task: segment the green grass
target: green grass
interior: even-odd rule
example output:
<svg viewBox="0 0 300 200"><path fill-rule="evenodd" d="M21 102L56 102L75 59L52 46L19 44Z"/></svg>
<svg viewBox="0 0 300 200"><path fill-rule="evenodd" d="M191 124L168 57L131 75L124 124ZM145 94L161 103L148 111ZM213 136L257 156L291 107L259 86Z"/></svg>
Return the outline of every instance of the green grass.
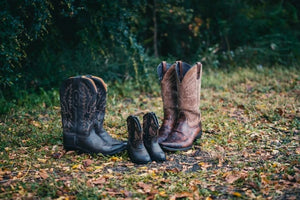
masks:
<svg viewBox="0 0 300 200"><path fill-rule="evenodd" d="M62 145L62 133L58 92L54 90L25 98L26 103L19 102L19 106L15 106L5 115L1 115L0 128L0 199L32 198L89 199L145 198L164 199L175 198L214 199L277 199L300 198L300 150L299 146L300 134L300 77L297 69L278 67L259 69L239 68L228 71L204 69L201 96L201 108L204 134L202 138L196 142L193 150L167 154L168 161L164 163L153 163L145 165L135 165L131 163L126 152L112 156L78 154L74 152L64 152ZM114 137L127 140L126 119L130 114L135 114L142 120L143 114L153 110L161 121L163 114L158 81L153 81L151 93L142 93L137 90L134 81L129 80L125 84L117 83L109 83L109 89L105 128Z"/></svg>

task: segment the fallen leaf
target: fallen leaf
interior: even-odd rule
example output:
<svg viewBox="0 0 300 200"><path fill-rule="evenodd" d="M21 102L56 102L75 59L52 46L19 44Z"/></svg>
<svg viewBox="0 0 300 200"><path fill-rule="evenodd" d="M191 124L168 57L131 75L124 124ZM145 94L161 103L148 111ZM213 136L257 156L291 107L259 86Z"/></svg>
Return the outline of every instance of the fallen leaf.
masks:
<svg viewBox="0 0 300 200"><path fill-rule="evenodd" d="M204 162L200 162L198 165L203 169L201 170L208 170L206 169L212 166L212 165L208 163Z"/></svg>
<svg viewBox="0 0 300 200"><path fill-rule="evenodd" d="M32 120L34 121L30 121L32 122L30 123L36 127L41 128L42 127L40 122L36 121Z"/></svg>
<svg viewBox="0 0 300 200"><path fill-rule="evenodd" d="M42 179L47 179L49 176L47 172L43 170L42 169L39 173L40 177L44 178Z"/></svg>
<svg viewBox="0 0 300 200"><path fill-rule="evenodd" d="M83 166L86 167L90 166L94 161L89 159L85 159L87 160L83 160Z"/></svg>
<svg viewBox="0 0 300 200"><path fill-rule="evenodd" d="M146 184L143 182L138 182L137 185L143 189L145 193L149 193L151 191L152 185L148 184Z"/></svg>
<svg viewBox="0 0 300 200"><path fill-rule="evenodd" d="M55 200L68 200L68 197L64 196L60 196L60 197Z"/></svg>
<svg viewBox="0 0 300 200"><path fill-rule="evenodd" d="M97 185L103 184L107 181L106 180L104 177L100 177L95 180L91 182L94 184Z"/></svg>
<svg viewBox="0 0 300 200"><path fill-rule="evenodd" d="M237 192L233 192L232 195L237 197L241 197L242 196L241 193Z"/></svg>
<svg viewBox="0 0 300 200"><path fill-rule="evenodd" d="M13 149L9 147L6 147L4 148L7 153L9 151Z"/></svg>
<svg viewBox="0 0 300 200"><path fill-rule="evenodd" d="M118 161L122 161L122 158L116 157L117 156L112 156L110 159L110 161L114 162Z"/></svg>
<svg viewBox="0 0 300 200"><path fill-rule="evenodd" d="M165 191L161 191L160 190L159 195L163 197L167 197L168 196Z"/></svg>
<svg viewBox="0 0 300 200"><path fill-rule="evenodd" d="M264 185L268 185L272 182L271 181L267 179L266 175L262 174L261 177L261 183Z"/></svg>
<svg viewBox="0 0 300 200"><path fill-rule="evenodd" d="M299 147L297 148L296 148L295 152L297 153L295 154L300 154L300 147Z"/></svg>
<svg viewBox="0 0 300 200"><path fill-rule="evenodd" d="M237 173L228 172L226 173L222 176L226 176L225 177L226 182L231 184L235 182L236 181L241 178L241 175Z"/></svg>
<svg viewBox="0 0 300 200"><path fill-rule="evenodd" d="M72 169L75 169L80 168L81 165L80 164L76 164L72 166Z"/></svg>
<svg viewBox="0 0 300 200"><path fill-rule="evenodd" d="M182 193L177 193L170 198L170 200L175 200L180 198L184 198L185 197L190 199L191 198L192 200L193 196L193 193L187 192L180 192Z"/></svg>
<svg viewBox="0 0 300 200"><path fill-rule="evenodd" d="M166 169L167 172L177 173L181 171L176 167L171 169Z"/></svg>
<svg viewBox="0 0 300 200"><path fill-rule="evenodd" d="M63 154L58 152L57 153L53 153L52 156L53 158L57 159L61 158Z"/></svg>
<svg viewBox="0 0 300 200"><path fill-rule="evenodd" d="M38 161L42 163L46 163L48 161L45 159L37 158Z"/></svg>
<svg viewBox="0 0 300 200"><path fill-rule="evenodd" d="M275 112L281 116L285 113L284 112L283 109L279 108L277 108L276 107Z"/></svg>

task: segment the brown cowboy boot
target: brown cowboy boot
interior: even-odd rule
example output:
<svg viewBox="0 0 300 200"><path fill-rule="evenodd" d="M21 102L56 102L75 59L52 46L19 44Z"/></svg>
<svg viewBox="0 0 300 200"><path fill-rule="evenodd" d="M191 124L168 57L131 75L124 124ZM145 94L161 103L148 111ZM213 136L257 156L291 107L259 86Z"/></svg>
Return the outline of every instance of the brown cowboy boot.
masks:
<svg viewBox="0 0 300 200"><path fill-rule="evenodd" d="M178 94L178 103L179 113L178 118L176 124L171 133L165 141L161 143L162 148L169 151L187 150L191 148L194 141L195 140L201 137L202 132L201 123L201 116L199 107L200 105L201 78L202 76L202 64L198 61L193 67L184 62L178 61L176 64L176 78Z"/></svg>
<svg viewBox="0 0 300 200"><path fill-rule="evenodd" d="M163 102L164 118L161 126L159 130L158 139L158 143L162 143L168 136L171 132L176 122L178 113L177 92L176 77L176 73L175 68L176 64L171 65L163 61L157 68L157 70L161 85L161 93Z"/></svg>

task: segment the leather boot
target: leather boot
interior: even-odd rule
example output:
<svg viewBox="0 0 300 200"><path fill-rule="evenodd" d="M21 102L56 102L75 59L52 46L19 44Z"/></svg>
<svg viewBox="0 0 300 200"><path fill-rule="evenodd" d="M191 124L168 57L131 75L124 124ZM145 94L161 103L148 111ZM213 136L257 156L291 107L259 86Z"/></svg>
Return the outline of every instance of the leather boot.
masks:
<svg viewBox="0 0 300 200"><path fill-rule="evenodd" d="M107 87L104 81L100 78L95 76L88 75L85 77L87 77L93 80L97 88L97 95L96 112L95 131L98 136L103 140L103 148L104 148L111 153L109 154L114 154L119 152L125 150L127 146L127 142L120 141L111 137L108 132L104 129L103 124L105 115L106 103Z"/></svg>
<svg viewBox="0 0 300 200"><path fill-rule="evenodd" d="M153 161L162 162L166 160L166 158L165 154L161 148L157 141L159 124L156 116L155 113L151 112L146 114L143 116L143 130L144 134L143 137L144 145L146 148L150 156Z"/></svg>
<svg viewBox="0 0 300 200"><path fill-rule="evenodd" d="M191 148L194 141L195 140L201 137L202 132L201 123L201 118L199 106L200 106L200 94L201 86L202 68L202 64L198 61L193 67L184 62L178 61L176 64L176 78L178 94L178 103L179 113L177 121L171 133L165 141L161 143L162 149L170 151L187 150Z"/></svg>
<svg viewBox="0 0 300 200"><path fill-rule="evenodd" d="M163 103L164 118L163 119L162 124L159 130L158 141L158 143L162 143L168 136L171 132L177 120L178 110L177 86L176 83L176 73L175 68L176 64L171 65L163 61L157 68L157 70L161 85L161 92Z"/></svg>
<svg viewBox="0 0 300 200"><path fill-rule="evenodd" d="M94 82L90 79L86 77L81 77L79 76L70 78L64 81L60 89L60 96L61 110L63 130L63 142L65 150L76 150L85 153L101 153L105 155L110 155L114 153L111 149L106 147L104 141L96 134L95 129L96 112L97 94L97 88Z"/></svg>
<svg viewBox="0 0 300 200"><path fill-rule="evenodd" d="M143 140L143 132L139 121L137 117L132 115L127 118L127 125L129 137L128 144L128 154L132 162L139 164L145 164L152 161L151 160L150 156L148 153L144 145Z"/></svg>

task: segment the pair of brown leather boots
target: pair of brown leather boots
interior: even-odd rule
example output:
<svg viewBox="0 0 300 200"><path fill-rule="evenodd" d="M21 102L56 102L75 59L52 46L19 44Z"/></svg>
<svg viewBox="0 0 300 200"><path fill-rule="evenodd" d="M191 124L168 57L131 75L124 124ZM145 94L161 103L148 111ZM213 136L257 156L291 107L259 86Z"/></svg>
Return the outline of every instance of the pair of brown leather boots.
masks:
<svg viewBox="0 0 300 200"><path fill-rule="evenodd" d="M158 142L164 150L171 151L176 151L187 150L191 148L194 141L202 136L202 131L201 125L200 102L201 81L202 73L202 64L199 62L192 66L182 61L178 61L173 64L169 64L164 61L156 68L160 79L161 87L161 91L163 103L164 117L161 127L159 130Z"/></svg>
<svg viewBox="0 0 300 200"><path fill-rule="evenodd" d="M64 81L60 89L60 97L63 132L63 142L65 150L74 150L86 153L101 153L105 155L111 155L126 149L127 145L127 142L120 141L113 138L107 133L103 127L103 123L105 115L107 87L103 80L99 77L89 76L82 76L72 77Z"/></svg>

